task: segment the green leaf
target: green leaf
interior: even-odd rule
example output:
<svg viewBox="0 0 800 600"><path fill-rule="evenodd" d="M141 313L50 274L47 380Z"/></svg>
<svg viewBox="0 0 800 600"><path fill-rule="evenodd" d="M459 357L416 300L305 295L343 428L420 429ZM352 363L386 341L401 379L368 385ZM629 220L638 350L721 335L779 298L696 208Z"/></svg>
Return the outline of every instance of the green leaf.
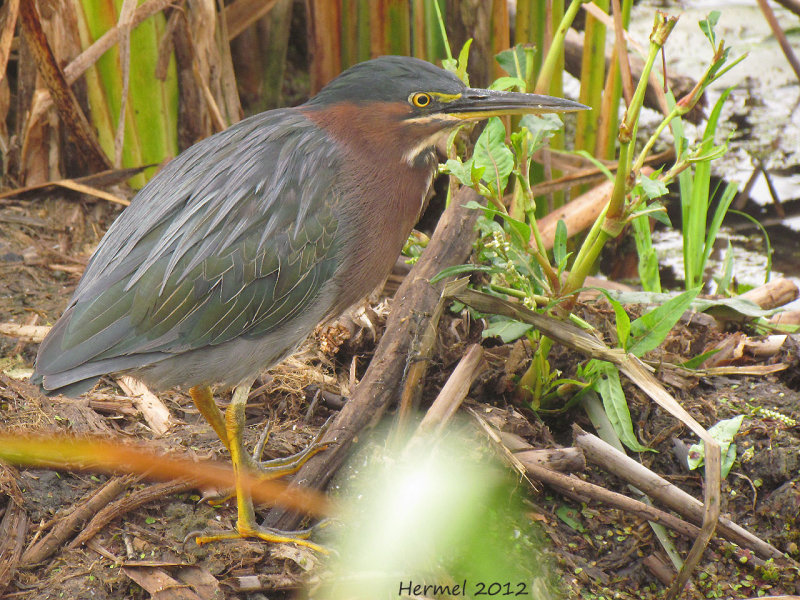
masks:
<svg viewBox="0 0 800 600"><path fill-rule="evenodd" d="M647 352L657 347L664 340L671 329L689 307L702 288L697 287L672 298L660 306L646 313L631 323L631 335L633 339L628 351L637 356L641 356Z"/></svg>
<svg viewBox="0 0 800 600"><path fill-rule="evenodd" d="M500 77L493 82L488 88L492 90L508 90L514 88L518 88L524 91L525 87L525 81L518 77Z"/></svg>
<svg viewBox="0 0 800 600"><path fill-rule="evenodd" d="M587 531L577 519L580 513L573 508L563 505L556 509L556 514L560 520L572 529L581 533Z"/></svg>
<svg viewBox="0 0 800 600"><path fill-rule="evenodd" d="M558 131L563 128L563 122L557 114L547 114L539 115L527 114L522 116L520 120L520 126L528 130L531 136L531 147L529 154L538 149Z"/></svg>
<svg viewBox="0 0 800 600"><path fill-rule="evenodd" d="M477 141L472 159L477 167L485 169L482 179L495 197L499 199L502 195L514 166L513 152L505 145L506 130L500 118L494 116L488 122Z"/></svg>
<svg viewBox="0 0 800 600"><path fill-rule="evenodd" d="M649 247L641 252L639 257L638 270L642 286L645 290L654 291L659 291L661 287L658 258L657 251L653 247Z"/></svg>
<svg viewBox="0 0 800 600"><path fill-rule="evenodd" d="M736 446L732 443L734 437L739 430L744 419L744 415L739 415L730 419L720 421L708 430L709 435L720 445L720 449L722 456L722 477L726 478L736 458ZM688 463L690 469L694 470L704 464L705 448L703 442L698 444L694 444L689 448Z"/></svg>
<svg viewBox="0 0 800 600"><path fill-rule="evenodd" d="M668 188L654 173L655 177L644 176L640 177L639 183L641 186L642 191L648 200L652 200L663 196L668 193Z"/></svg>
<svg viewBox="0 0 800 600"><path fill-rule="evenodd" d="M702 363L707 359L714 355L720 351L720 349L712 349L688 360L679 365L683 367L689 369L695 369L699 368Z"/></svg>
<svg viewBox="0 0 800 600"><path fill-rule="evenodd" d="M775 309L765 310L749 300L738 297L713 299L703 298L695 298L690 305L692 309L701 312L709 312L727 309L731 313L737 313L741 316L755 318L771 316L781 309ZM609 291L610 295L624 304L662 304L673 299L678 295L666 293L638 292L629 292Z"/></svg>
<svg viewBox="0 0 800 600"><path fill-rule="evenodd" d="M494 318L490 318L489 325L482 333L482 338L498 337L505 343L509 343L518 339L534 327L525 323L501 317Z"/></svg>
<svg viewBox="0 0 800 600"><path fill-rule="evenodd" d="M637 267L642 287L647 291L652 292L661 292L661 287L658 258L652 243L652 238L649 218L640 212L631 218L631 222L634 233L634 237L638 256L638 263Z"/></svg>
<svg viewBox="0 0 800 600"><path fill-rule="evenodd" d="M463 45L458 57L458 66L455 73L466 86L469 86L469 76L467 72L467 68L470 48L473 40L470 37Z"/></svg>
<svg viewBox="0 0 800 600"><path fill-rule="evenodd" d="M430 284L434 284L446 278L463 274L475 272L490 272L494 269L485 265L463 264L461 265L454 265L443 269L430 280Z"/></svg>
<svg viewBox="0 0 800 600"><path fill-rule="evenodd" d="M706 19L699 21L699 27L714 48L716 49L716 38L714 29L718 22L720 17L720 11L714 11L710 12Z"/></svg>
<svg viewBox="0 0 800 600"><path fill-rule="evenodd" d="M722 264L722 275L714 277L718 289L717 293L722 294L728 294L731 287L733 272L734 257L733 254L733 247L729 238L728 240L727 249Z"/></svg>
<svg viewBox="0 0 800 600"><path fill-rule="evenodd" d="M511 236L514 244L516 247L525 249L531 237L531 229L528 224L500 211L492 206L483 206L474 201L469 201L465 206L466 208L483 210L486 216L492 219L498 216L502 218L506 225L509 225L505 229Z"/></svg>
<svg viewBox="0 0 800 600"><path fill-rule="evenodd" d="M525 49L522 44L518 44L513 48L508 49L496 54L495 59L498 63L511 77L515 77L524 81L527 69L527 59Z"/></svg>
<svg viewBox="0 0 800 600"><path fill-rule="evenodd" d="M640 444L634 433L630 414L616 367L609 362L592 359L587 366L586 372L591 374L594 378L593 387L601 397L605 411L620 441L631 450L635 452L651 451L651 449Z"/></svg>
<svg viewBox="0 0 800 600"><path fill-rule="evenodd" d="M477 167L472 158L463 163L459 160L453 159L448 159L444 166L443 172L451 175L457 179L461 184L470 187L474 187L480 180L484 171L484 167Z"/></svg>
<svg viewBox="0 0 800 600"><path fill-rule="evenodd" d="M553 248L553 254L555 262L559 269L562 270L565 265L567 257L567 230L566 225L562 218L557 223Z"/></svg>
<svg viewBox="0 0 800 600"><path fill-rule="evenodd" d="M606 296L615 313L616 323L616 330L618 338L618 342L623 349L627 348L631 327L631 323L630 318L621 303L615 300L609 295Z"/></svg>
<svg viewBox="0 0 800 600"><path fill-rule="evenodd" d="M655 220L669 227L672 227L671 221L665 207L660 201L655 201L647 206L648 215Z"/></svg>

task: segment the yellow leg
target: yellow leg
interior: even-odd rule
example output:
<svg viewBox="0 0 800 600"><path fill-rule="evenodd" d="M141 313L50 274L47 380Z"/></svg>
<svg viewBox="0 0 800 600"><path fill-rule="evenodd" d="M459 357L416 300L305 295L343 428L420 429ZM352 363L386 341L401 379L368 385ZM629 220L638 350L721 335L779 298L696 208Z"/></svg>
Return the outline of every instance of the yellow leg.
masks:
<svg viewBox="0 0 800 600"><path fill-rule="evenodd" d="M321 552L326 553L325 549L318 545L305 539L311 531L288 532L262 527L257 524L252 499L240 475L253 459L245 450L242 437L245 420L245 407L250 387L244 384L235 389L231 402L225 414L225 422L233 466L238 510L237 530L233 532L222 532L196 537L196 544L201 544L213 541L253 537L269 542L283 543L289 542L305 546Z"/></svg>
<svg viewBox="0 0 800 600"><path fill-rule="evenodd" d="M214 401L210 386L196 386L189 389L190 396L201 414L212 427L220 439L229 450L230 446L226 428L225 419L221 411Z"/></svg>

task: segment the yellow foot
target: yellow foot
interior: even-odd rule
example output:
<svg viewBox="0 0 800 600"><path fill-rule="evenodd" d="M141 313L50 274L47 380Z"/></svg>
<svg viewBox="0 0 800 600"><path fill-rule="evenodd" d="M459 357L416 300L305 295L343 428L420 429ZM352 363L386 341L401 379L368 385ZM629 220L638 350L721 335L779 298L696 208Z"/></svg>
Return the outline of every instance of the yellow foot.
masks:
<svg viewBox="0 0 800 600"><path fill-rule="evenodd" d="M313 528L294 531L284 531L267 527L240 525L237 530L230 530L199 532L193 532L187 535L186 539L193 537L199 546L211 542L253 538L272 543L291 543L309 548L322 554L328 554L329 550L307 539L313 533Z"/></svg>
<svg viewBox="0 0 800 600"><path fill-rule="evenodd" d="M268 436L270 427L268 423L254 450L253 455L245 455L244 463L249 471L258 478L265 480L271 480L296 473L310 458L330 447L331 443L323 443L319 441L326 432L332 420L332 418L325 423L307 448L292 455L265 461L261 461L261 455ZM222 504L236 496L234 488L224 489L203 496L202 501L208 501L213 507Z"/></svg>

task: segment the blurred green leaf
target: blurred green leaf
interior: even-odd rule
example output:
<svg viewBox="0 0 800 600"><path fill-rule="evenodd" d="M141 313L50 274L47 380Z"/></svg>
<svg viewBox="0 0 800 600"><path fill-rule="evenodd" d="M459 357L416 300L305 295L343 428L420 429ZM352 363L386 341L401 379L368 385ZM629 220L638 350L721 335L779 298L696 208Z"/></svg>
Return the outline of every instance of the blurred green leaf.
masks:
<svg viewBox="0 0 800 600"><path fill-rule="evenodd" d="M518 44L513 48L508 49L496 54L495 59L498 63L511 77L515 77L524 81L526 76L527 64L526 52L523 44Z"/></svg>
<svg viewBox="0 0 800 600"><path fill-rule="evenodd" d="M709 435L719 444L722 457L722 477L725 478L729 474L736 457L736 446L732 443L734 437L739 430L744 419L744 415L739 415L730 419L720 421L708 430ZM688 464L690 469L696 469L704 464L705 450L704 443L698 443L689 447Z"/></svg>
<svg viewBox="0 0 800 600"><path fill-rule="evenodd" d="M525 87L525 81L517 77L500 77L493 82L488 88L492 90L508 90L514 88L518 88L523 91Z"/></svg>
<svg viewBox="0 0 800 600"><path fill-rule="evenodd" d="M458 57L458 65L455 71L456 74L466 86L469 86L469 76L467 72L467 68L470 48L473 40L470 38L463 45Z"/></svg>
<svg viewBox="0 0 800 600"><path fill-rule="evenodd" d="M492 267L484 265L463 264L461 265L455 265L442 269L438 274L431 278L430 283L433 284L446 278L474 272L492 272Z"/></svg>
<svg viewBox="0 0 800 600"><path fill-rule="evenodd" d="M563 122L557 114L548 114L538 115L526 114L521 117L520 122L520 127L524 127L530 132L531 136L532 149L535 150L539 148L557 132L563 128Z"/></svg>
<svg viewBox="0 0 800 600"><path fill-rule="evenodd" d="M562 218L557 223L555 237L554 236L553 255L559 274L565 269L568 258L567 249L567 228Z"/></svg>
<svg viewBox="0 0 800 600"><path fill-rule="evenodd" d="M482 338L498 337L505 343L509 343L518 339L533 328L533 326L503 317L495 317L489 319L489 325L482 331Z"/></svg>
<svg viewBox="0 0 800 600"><path fill-rule="evenodd" d="M720 11L714 10L709 13L706 19L699 21L699 25L701 30L711 44L711 45L716 51L716 38L714 30L720 18Z"/></svg>
<svg viewBox="0 0 800 600"><path fill-rule="evenodd" d="M660 180L656 174L653 173L654 177L644 175L640 178L639 183L644 194L649 201L666 195L668 192L667 186Z"/></svg>
<svg viewBox="0 0 800 600"><path fill-rule="evenodd" d="M556 509L556 514L561 521L574 530L582 533L586 531L585 529L577 518L580 514L575 509L563 505Z"/></svg>

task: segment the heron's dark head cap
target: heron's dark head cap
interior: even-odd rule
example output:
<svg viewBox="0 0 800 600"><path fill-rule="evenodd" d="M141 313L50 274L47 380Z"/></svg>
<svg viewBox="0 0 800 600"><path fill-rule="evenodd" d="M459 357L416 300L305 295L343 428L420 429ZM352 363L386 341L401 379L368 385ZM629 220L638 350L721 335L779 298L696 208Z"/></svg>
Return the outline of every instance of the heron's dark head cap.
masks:
<svg viewBox="0 0 800 600"><path fill-rule="evenodd" d="M415 58L399 56L384 56L357 64L343 72L320 91L308 104L314 105L344 102L361 103L384 102L405 102L412 94L422 91L437 91L445 94L454 95L460 94L466 87L455 75L428 62Z"/></svg>
<svg viewBox="0 0 800 600"><path fill-rule="evenodd" d="M385 56L357 64L345 71L332 81L306 104L311 107L320 108L344 103L367 106L371 104L386 103L402 104L407 107L406 120L434 122L446 127L455 125L466 120L478 120L505 114L571 112L588 108L581 104L563 99L533 94L469 88L455 75L428 62L414 58L398 56Z"/></svg>

